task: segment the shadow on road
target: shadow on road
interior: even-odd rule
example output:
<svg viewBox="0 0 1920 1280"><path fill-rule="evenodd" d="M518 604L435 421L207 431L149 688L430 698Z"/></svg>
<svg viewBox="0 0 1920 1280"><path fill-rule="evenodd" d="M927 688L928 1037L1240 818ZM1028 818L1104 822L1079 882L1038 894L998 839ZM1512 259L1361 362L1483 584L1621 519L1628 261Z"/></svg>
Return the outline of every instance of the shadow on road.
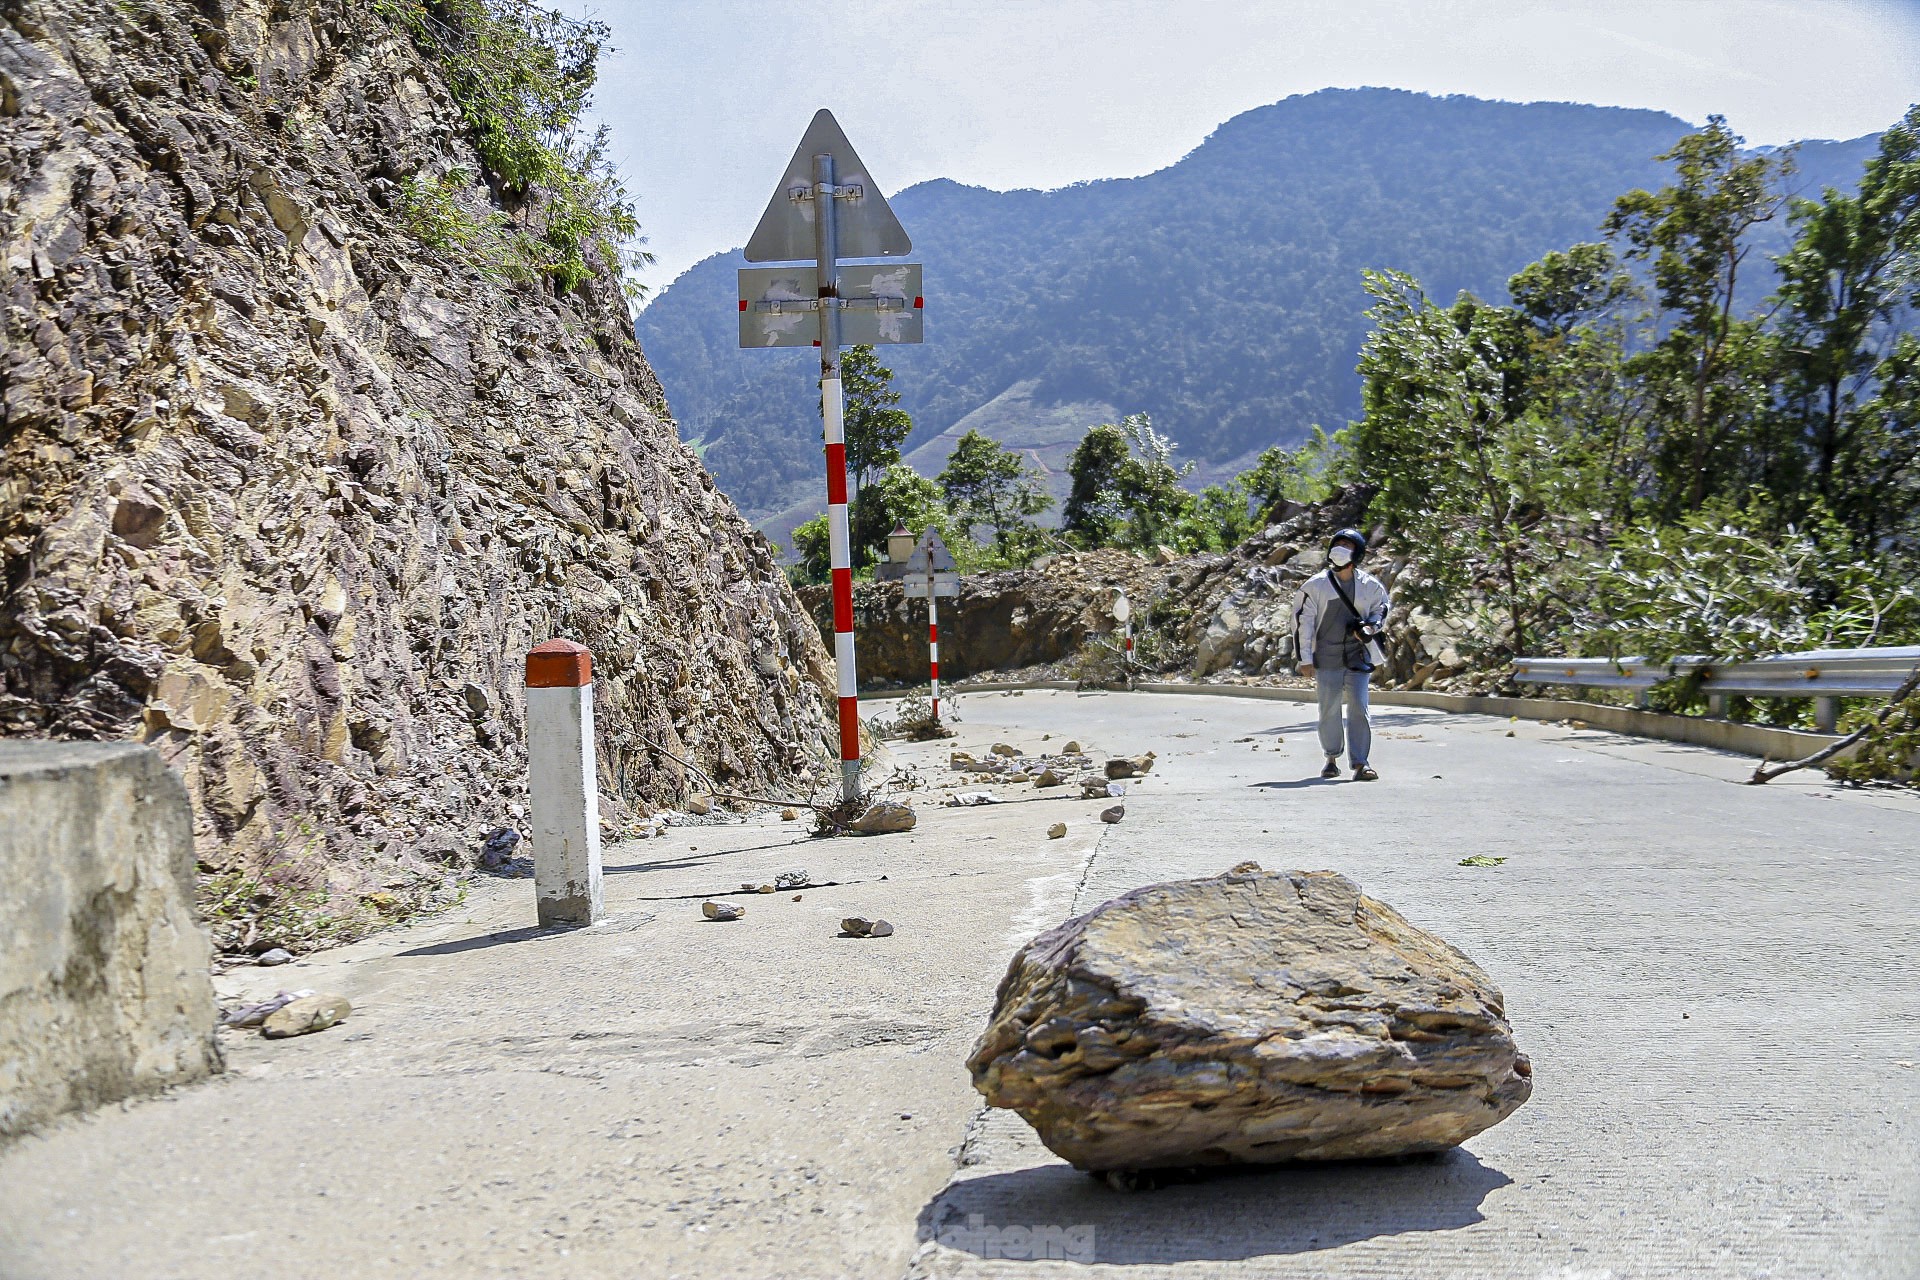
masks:
<svg viewBox="0 0 1920 1280"><path fill-rule="evenodd" d="M1058 1162L951 1184L920 1212L919 1237L983 1257L1043 1257L1049 1241L1056 1257L1113 1264L1232 1260L1317 1251L1381 1236L1456 1230L1484 1220L1479 1208L1485 1197L1513 1180L1459 1148L1438 1157L1411 1162L1366 1161L1256 1169L1238 1166L1151 1191L1123 1193Z"/></svg>

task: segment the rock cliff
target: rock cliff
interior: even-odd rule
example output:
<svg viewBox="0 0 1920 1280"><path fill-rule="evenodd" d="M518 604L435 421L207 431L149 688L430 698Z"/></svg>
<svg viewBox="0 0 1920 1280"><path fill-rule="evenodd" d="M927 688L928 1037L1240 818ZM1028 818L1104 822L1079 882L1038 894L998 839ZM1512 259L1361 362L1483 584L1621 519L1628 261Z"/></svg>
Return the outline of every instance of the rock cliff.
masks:
<svg viewBox="0 0 1920 1280"><path fill-rule="evenodd" d="M825 757L828 657L769 553L676 435L614 279L601 275L563 296L544 282L502 283L427 250L398 214L401 183L481 170L438 70L371 5L348 0L207 0L195 5L23 0L0 9L0 249L5 329L0 436L0 729L11 735L138 739L158 747L188 782L202 869L277 867L266 885L330 883L335 895L417 884L420 869L470 860L483 833L522 814L521 659L532 644L562 634L594 651L603 790L615 808L671 804L693 784L669 753L693 760L726 785L784 787ZM455 196L484 214L496 194L469 182Z"/></svg>

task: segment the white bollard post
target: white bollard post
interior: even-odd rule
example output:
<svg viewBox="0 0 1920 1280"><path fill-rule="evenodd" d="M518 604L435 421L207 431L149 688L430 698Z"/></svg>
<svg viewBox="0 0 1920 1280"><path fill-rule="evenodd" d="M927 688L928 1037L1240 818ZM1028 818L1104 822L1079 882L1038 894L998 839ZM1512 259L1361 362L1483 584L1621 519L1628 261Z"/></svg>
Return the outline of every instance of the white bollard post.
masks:
<svg viewBox="0 0 1920 1280"><path fill-rule="evenodd" d="M534 648L526 658L526 701L529 783L538 922L542 926L592 925L604 916L590 655L583 645L555 638Z"/></svg>

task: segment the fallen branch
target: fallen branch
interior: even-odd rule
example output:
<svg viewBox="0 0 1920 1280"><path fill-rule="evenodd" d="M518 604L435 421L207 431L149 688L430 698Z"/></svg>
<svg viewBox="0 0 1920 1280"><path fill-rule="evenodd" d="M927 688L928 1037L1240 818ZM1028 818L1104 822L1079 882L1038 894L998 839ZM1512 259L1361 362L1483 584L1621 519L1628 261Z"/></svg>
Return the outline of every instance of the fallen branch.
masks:
<svg viewBox="0 0 1920 1280"><path fill-rule="evenodd" d="M1900 707L1906 698L1920 688L1920 665L1916 665L1905 681L1891 696L1878 714L1858 729L1839 740L1804 758L1772 766L1764 759L1747 781L1749 785L1763 784L1783 774L1820 764L1836 756L1883 726Z"/></svg>

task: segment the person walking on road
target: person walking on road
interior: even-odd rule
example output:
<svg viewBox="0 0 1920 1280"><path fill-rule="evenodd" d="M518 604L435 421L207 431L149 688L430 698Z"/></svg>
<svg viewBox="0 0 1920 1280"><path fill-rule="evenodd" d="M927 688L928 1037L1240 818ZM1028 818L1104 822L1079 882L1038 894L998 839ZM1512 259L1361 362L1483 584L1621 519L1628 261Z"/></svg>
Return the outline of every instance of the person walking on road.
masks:
<svg viewBox="0 0 1920 1280"><path fill-rule="evenodd" d="M1328 567L1302 584L1294 611L1296 650L1299 674L1316 680L1319 712L1319 738L1327 760L1319 776L1330 779L1339 777L1341 754L1349 752L1355 781L1377 781L1378 774L1370 765L1369 680L1374 667L1386 661L1380 641L1391 600L1383 583L1358 567L1367 550L1367 540L1357 529L1345 528L1335 533L1329 542ZM1342 701L1347 714L1343 738Z"/></svg>

